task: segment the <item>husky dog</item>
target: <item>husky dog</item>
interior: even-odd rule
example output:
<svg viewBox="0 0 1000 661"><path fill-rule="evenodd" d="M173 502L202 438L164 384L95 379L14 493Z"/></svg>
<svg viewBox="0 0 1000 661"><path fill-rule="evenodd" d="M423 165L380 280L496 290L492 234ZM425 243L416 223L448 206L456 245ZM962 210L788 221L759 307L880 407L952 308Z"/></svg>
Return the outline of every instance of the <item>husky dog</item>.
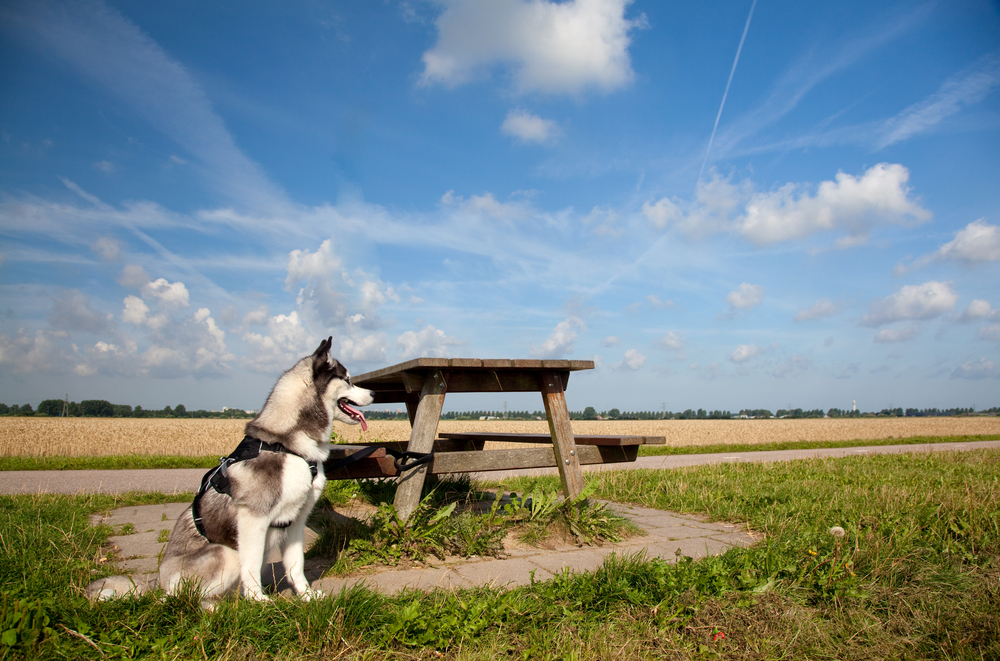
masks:
<svg viewBox="0 0 1000 661"><path fill-rule="evenodd" d="M329 355L332 338L325 339L311 356L303 358L279 378L259 415L245 426L246 437L237 450L206 475L194 503L178 519L166 547L159 571L159 585L173 594L185 578L199 583L205 600L218 598L240 585L246 598L268 600L261 590L261 572L266 556L273 549L280 548L285 575L301 598L310 598L320 593L311 589L304 574L303 535L307 518L323 490L326 480L322 465L329 455L329 442L334 419L368 429L364 416L355 408L373 402L373 392L352 385L348 371ZM137 590L124 576L97 580L86 589L90 596L102 599Z"/></svg>

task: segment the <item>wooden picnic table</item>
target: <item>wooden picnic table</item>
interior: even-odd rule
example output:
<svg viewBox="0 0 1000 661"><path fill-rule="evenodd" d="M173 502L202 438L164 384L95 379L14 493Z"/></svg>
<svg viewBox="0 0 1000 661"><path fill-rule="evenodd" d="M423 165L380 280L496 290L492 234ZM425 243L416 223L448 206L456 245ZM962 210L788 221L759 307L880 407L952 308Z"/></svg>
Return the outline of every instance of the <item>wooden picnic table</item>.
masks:
<svg viewBox="0 0 1000 661"><path fill-rule="evenodd" d="M426 475L557 466L567 497L574 498L583 490L581 464L606 463L635 460L639 444L666 442L663 437L627 436L574 436L564 394L571 372L595 368L593 361L441 358L419 358L353 377L353 384L374 391L374 404L405 403L411 426L411 435L404 449L401 443L365 444L422 453L435 452L432 462L400 474L383 449L350 466L327 472L329 480L400 475L395 504L398 515L405 520L418 505ZM443 433L438 439L438 427L446 393L539 392L542 396L550 434L508 434L487 432ZM552 447L493 450L483 450L486 440L522 443L551 443ZM358 445L337 445L331 453L330 464L364 447Z"/></svg>

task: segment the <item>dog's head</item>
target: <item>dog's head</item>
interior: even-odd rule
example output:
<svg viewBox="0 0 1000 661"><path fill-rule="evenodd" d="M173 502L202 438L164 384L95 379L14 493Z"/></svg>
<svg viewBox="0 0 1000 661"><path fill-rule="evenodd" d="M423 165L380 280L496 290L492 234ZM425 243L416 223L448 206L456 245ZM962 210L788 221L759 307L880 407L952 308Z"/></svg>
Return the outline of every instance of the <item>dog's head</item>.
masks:
<svg viewBox="0 0 1000 661"><path fill-rule="evenodd" d="M349 424L360 424L363 430L367 430L367 423L362 412L355 408L370 405L374 398L370 390L357 387L352 384L348 370L337 360L330 356L332 336L322 342L312 356L313 381L323 400L331 403L334 419Z"/></svg>

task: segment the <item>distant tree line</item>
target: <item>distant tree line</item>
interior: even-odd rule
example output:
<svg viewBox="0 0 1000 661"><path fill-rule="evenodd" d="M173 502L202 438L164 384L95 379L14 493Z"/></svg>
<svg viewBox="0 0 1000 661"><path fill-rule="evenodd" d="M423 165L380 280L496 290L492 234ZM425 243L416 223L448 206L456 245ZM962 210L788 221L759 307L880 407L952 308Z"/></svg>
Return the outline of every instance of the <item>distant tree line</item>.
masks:
<svg viewBox="0 0 1000 661"><path fill-rule="evenodd" d="M779 409L774 413L766 409L742 409L736 415L727 410L687 409L683 411L621 411L616 408L600 412L593 407L587 407L582 411L570 411L570 418L574 420L677 420L755 418L819 418L894 417L938 417L980 415L1000 415L1000 406L978 411L973 408L921 409L896 407L883 409L877 413L833 408L827 410ZM189 410L182 404L173 407L167 406L162 409L144 409L140 406L114 404L104 400L84 400L80 402L69 402L66 407L68 417L170 418L203 418L248 419L255 416L241 409L227 408L223 411ZM511 420L546 420L545 412L476 410L463 412L454 411L442 414L444 420L506 419ZM35 410L30 404L16 405L0 404L0 416L46 416L57 417L63 414L64 400L50 399L41 402ZM373 410L364 411L368 420L408 420L406 410Z"/></svg>
<svg viewBox="0 0 1000 661"><path fill-rule="evenodd" d="M67 417L167 418L226 418L245 419L255 417L253 414L240 409L228 408L223 411L210 411L202 410L188 411L182 403L174 407L167 406L162 409L145 409L141 406L114 404L105 400L86 400L66 403L60 399L48 399L41 402L35 410L29 404L9 406L0 402L0 415L33 416L45 416L60 417L63 413L65 403Z"/></svg>

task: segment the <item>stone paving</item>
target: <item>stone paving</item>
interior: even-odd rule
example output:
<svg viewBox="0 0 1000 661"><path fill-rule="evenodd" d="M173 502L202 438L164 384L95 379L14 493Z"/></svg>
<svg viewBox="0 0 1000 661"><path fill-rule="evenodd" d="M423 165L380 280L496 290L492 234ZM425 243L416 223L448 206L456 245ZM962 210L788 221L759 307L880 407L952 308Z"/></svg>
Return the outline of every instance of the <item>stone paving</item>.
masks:
<svg viewBox="0 0 1000 661"><path fill-rule="evenodd" d="M314 588L335 593L359 583L388 594L405 589L464 588L486 585L509 587L528 584L531 580L544 581L563 571L587 572L596 570L610 554L638 554L674 561L678 557L688 556L696 559L719 554L734 546L748 546L760 538L742 525L709 522L703 518L651 509L608 503L614 510L633 521L645 534L622 542L598 547L552 544L547 548L513 548L506 559L486 558L449 558L442 562L432 562L423 567L397 570L389 569L368 575L347 577L320 577L328 562L321 559L306 561L306 574ZM163 532L172 530L175 520L189 506L189 502L119 508L105 516L95 515L90 523L124 527L126 533L110 537L109 561L117 561L119 567L130 572L136 585L155 586L160 555L165 544ZM265 585L276 585L280 592L288 588L281 579L283 572L279 558L273 556L263 572ZM307 529L307 546L315 539L315 533Z"/></svg>

